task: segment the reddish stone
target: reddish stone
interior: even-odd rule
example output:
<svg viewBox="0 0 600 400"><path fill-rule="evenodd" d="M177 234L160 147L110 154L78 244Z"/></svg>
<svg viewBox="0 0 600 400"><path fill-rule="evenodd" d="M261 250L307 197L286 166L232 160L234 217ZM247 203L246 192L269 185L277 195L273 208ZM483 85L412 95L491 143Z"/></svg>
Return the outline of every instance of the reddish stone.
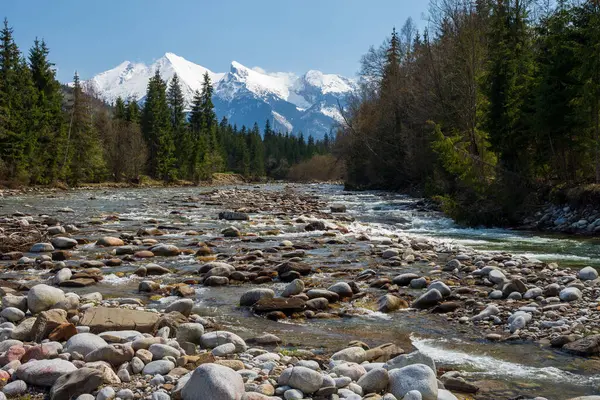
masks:
<svg viewBox="0 0 600 400"><path fill-rule="evenodd" d="M76 328L73 324L69 323L63 323L55 328L49 335L48 338L52 341L65 341L69 339L73 336L77 334Z"/></svg>
<svg viewBox="0 0 600 400"><path fill-rule="evenodd" d="M1 365L5 365L10 362L16 360L21 360L24 355L26 352L25 348L21 345L12 345L6 352L1 358L0 356L0 363Z"/></svg>

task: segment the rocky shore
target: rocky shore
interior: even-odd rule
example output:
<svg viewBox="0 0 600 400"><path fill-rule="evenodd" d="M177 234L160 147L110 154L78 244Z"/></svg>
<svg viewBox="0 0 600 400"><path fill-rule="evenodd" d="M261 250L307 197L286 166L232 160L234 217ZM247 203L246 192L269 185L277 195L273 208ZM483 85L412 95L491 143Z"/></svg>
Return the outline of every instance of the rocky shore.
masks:
<svg viewBox="0 0 600 400"><path fill-rule="evenodd" d="M463 372L439 368L432 358L401 343L356 339L343 348L322 352L317 343L290 344L270 331L250 336L242 325L233 326L218 315L208 317L200 302L203 288L223 291L230 287L241 288L239 298L231 299L231 307L248 309L251 318L310 325L316 321L351 319L363 313L403 314L413 316L440 314L446 323L475 330L483 343L533 342L546 348L587 358L600 356L600 282L597 271L589 266L577 271L553 264L502 253L484 253L427 238L395 234L374 237L354 224L343 205L325 203L320 197L301 194L289 187L279 190L219 189L183 198L166 199L163 205L171 219L136 220L114 213L91 214L87 211L62 208L51 214L29 215L26 209L0 218L0 244L2 309L0 313L0 397L47 396L52 400L171 399L195 400L322 399L442 400L498 397ZM110 274L136 284L135 294L123 296L103 292L103 283ZM206 219L192 219L189 214L213 206L221 211ZM280 239L283 229L293 233L293 239ZM332 251L330 258L321 254L325 249Z"/></svg>
<svg viewBox="0 0 600 400"><path fill-rule="evenodd" d="M534 230L562 233L588 235L597 235L600 231L600 209L594 205L589 204L579 207L563 204L558 205L554 204L550 204L538 211L534 215L524 219L521 229Z"/></svg>

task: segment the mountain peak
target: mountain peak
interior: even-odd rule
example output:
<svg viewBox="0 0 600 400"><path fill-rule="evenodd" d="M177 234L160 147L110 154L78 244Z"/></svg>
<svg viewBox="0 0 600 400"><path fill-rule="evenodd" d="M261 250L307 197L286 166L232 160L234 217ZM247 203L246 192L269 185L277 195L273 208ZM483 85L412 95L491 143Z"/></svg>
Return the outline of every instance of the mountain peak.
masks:
<svg viewBox="0 0 600 400"><path fill-rule="evenodd" d="M251 126L256 122L262 124L267 119L275 121L277 129L292 132L299 132L319 138L328 132L337 117L333 111L339 99L343 104L347 95L353 92L355 85L351 79L314 70L309 71L301 76L288 72L280 72L270 73L259 67L249 68L236 61L231 61L229 73L216 73L171 52L167 52L150 65L126 61L110 70L97 75L88 81L95 92L108 102L114 102L117 97L125 99L139 99L140 104L144 102L148 82L158 69L163 80L170 82L175 74L179 76L182 90L189 109L195 90L202 90L203 74L208 73L213 83L215 111L219 118L225 117L239 126Z"/></svg>

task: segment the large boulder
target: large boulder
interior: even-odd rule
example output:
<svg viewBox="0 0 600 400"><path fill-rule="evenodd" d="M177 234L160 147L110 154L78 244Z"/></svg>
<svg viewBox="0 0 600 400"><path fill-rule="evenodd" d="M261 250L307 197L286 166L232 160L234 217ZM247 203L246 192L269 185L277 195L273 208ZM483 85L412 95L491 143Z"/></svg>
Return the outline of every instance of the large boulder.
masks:
<svg viewBox="0 0 600 400"><path fill-rule="evenodd" d="M306 394L310 394L315 392L320 389L323 383L323 376L318 372L308 368L300 366L296 367L290 367L283 371L278 379L278 386L289 386L299 390Z"/></svg>
<svg viewBox="0 0 600 400"><path fill-rule="evenodd" d="M250 307L252 306L262 299L271 299L275 297L275 293L272 289L264 288L255 288L251 289L243 294L240 299L240 306L244 307L245 306Z"/></svg>
<svg viewBox="0 0 600 400"><path fill-rule="evenodd" d="M204 364L195 369L191 376L183 388L181 395L182 400L241 400L245 393L245 388L242 376L230 368L216 364L211 363Z"/></svg>
<svg viewBox="0 0 600 400"><path fill-rule="evenodd" d="M402 399L409 391L414 390L420 392L423 400L438 400L438 385L435 372L428 366L423 364L414 364L402 368L389 371L390 392L398 399Z"/></svg>
<svg viewBox="0 0 600 400"><path fill-rule="evenodd" d="M77 370L76 366L70 362L59 358L47 360L34 360L21 365L16 371L17 378L22 380L31 385L49 387L53 386L60 376L71 372Z"/></svg>
<svg viewBox="0 0 600 400"><path fill-rule="evenodd" d="M202 324L198 323L184 323L179 325L176 335L177 342L181 344L185 342L196 344L200 344L202 336L204 333L204 328Z"/></svg>
<svg viewBox="0 0 600 400"><path fill-rule="evenodd" d="M100 337L94 334L90 333L80 333L71 337L67 342L65 346L65 351L70 353L77 352L81 354L85 357L89 353L100 348L108 345L106 341Z"/></svg>
<svg viewBox="0 0 600 400"><path fill-rule="evenodd" d="M566 302L578 301L582 298L582 294L580 290L578 288L574 287L568 287L560 291L559 296L560 300Z"/></svg>
<svg viewBox="0 0 600 400"><path fill-rule="evenodd" d="M78 244L77 240L71 238L63 237L56 237L51 240L51 243L55 249L71 249L77 246Z"/></svg>
<svg viewBox="0 0 600 400"><path fill-rule="evenodd" d="M43 284L39 284L32 287L27 294L27 304L30 311L34 314L43 311L48 310L58 303L65 300L65 295L63 291L57 288Z"/></svg>
<svg viewBox="0 0 600 400"><path fill-rule="evenodd" d="M86 310L79 324L89 326L91 331L97 333L114 330L135 330L144 333L152 333L159 319L159 314L146 311L134 310L119 308L93 307Z"/></svg>
<svg viewBox="0 0 600 400"><path fill-rule="evenodd" d="M95 390L102 384L103 380L102 372L96 369L83 367L74 371L70 372L59 377L55 382L50 391L50 400L68 400L76 397L82 394L91 393Z"/></svg>
<svg viewBox="0 0 600 400"><path fill-rule="evenodd" d="M388 361L384 366L387 370L398 369L409 365L418 364L423 364L428 366L434 371L436 371L436 366L435 362L433 358L417 350L408 354L402 354Z"/></svg>

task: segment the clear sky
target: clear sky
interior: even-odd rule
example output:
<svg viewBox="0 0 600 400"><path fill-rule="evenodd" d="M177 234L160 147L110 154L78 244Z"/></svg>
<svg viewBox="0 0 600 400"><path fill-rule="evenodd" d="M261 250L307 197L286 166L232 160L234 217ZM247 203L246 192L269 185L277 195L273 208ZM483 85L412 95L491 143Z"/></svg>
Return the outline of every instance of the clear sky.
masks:
<svg viewBox="0 0 600 400"><path fill-rule="evenodd" d="M423 14L427 9L428 0L211 0L0 0L0 18L7 17L14 30L17 43L24 53L28 50L36 36L45 39L50 49L50 59L57 65L59 81L70 81L76 69L84 79L116 66L125 60L150 63L167 52L172 52L217 72L228 72L231 61L235 60L249 67L258 66L270 72L281 71L303 73L310 69L317 69L325 72L354 76L358 68L358 61L371 44L379 44L390 32L393 26L400 28L408 16L421 28L425 25Z"/></svg>

